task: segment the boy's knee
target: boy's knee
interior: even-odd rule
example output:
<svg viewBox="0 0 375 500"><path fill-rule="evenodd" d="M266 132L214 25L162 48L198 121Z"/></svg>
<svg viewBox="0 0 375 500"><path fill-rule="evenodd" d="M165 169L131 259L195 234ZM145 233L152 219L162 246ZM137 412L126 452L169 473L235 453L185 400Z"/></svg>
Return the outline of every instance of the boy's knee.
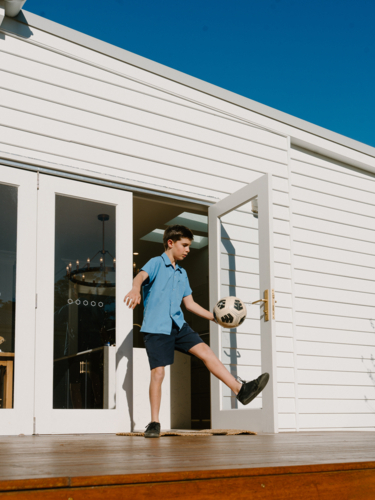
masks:
<svg viewBox="0 0 375 500"><path fill-rule="evenodd" d="M151 370L151 378L157 381L163 381L165 374L165 369L162 365L161 367L157 367Z"/></svg>
<svg viewBox="0 0 375 500"><path fill-rule="evenodd" d="M209 346L207 344L203 343L201 344L199 344L199 349L198 353L193 353L195 354L203 361L207 360L212 357L215 356L213 352Z"/></svg>

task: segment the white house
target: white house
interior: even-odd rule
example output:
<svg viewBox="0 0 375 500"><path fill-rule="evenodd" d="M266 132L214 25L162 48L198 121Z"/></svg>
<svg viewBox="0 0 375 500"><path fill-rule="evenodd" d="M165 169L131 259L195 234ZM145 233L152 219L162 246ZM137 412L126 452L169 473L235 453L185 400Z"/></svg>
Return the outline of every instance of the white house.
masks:
<svg viewBox="0 0 375 500"><path fill-rule="evenodd" d="M196 302L211 308L221 296L235 295L247 302L248 318L238 329L222 330L196 318L187 318L233 373L248 380L266 370L272 375L268 388L249 407L240 408L225 387L209 377L200 364L180 353L168 374L164 392L162 426L174 428L228 427L267 432L352 429L373 431L375 423L375 288L375 149L54 23L23 10L16 19L0 15L0 340L0 434L109 433L141 428L149 421L147 394L149 371L139 330L142 308L133 314L122 304L135 272L148 258L162 253L161 235L167 224L179 221L192 228L197 237L186 265Z"/></svg>

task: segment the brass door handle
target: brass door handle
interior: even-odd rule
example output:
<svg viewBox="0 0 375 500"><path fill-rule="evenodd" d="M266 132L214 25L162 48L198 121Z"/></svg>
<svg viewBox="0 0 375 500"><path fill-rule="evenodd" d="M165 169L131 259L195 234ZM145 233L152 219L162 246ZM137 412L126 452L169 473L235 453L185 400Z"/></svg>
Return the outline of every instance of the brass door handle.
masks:
<svg viewBox="0 0 375 500"><path fill-rule="evenodd" d="M252 302L252 304L256 304L260 302L263 302L267 303L268 301L268 299L259 299L259 300Z"/></svg>
<svg viewBox="0 0 375 500"><path fill-rule="evenodd" d="M265 321L269 321L269 291L268 289L264 291L264 298L256 301L252 302L252 304L255 304L263 302L264 304L264 319ZM276 304L275 297L275 293L273 289L272 290L272 319L275 319L275 302Z"/></svg>

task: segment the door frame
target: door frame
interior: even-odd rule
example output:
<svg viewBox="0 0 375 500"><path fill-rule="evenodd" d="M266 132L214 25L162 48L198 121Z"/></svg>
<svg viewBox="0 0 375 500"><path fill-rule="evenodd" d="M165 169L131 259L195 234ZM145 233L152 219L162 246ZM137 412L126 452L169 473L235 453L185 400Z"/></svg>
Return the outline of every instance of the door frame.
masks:
<svg viewBox="0 0 375 500"><path fill-rule="evenodd" d="M13 409L0 409L0 427L2 435L33 434L34 401L34 380L35 366L34 361L35 339L35 279L36 245L37 223L36 219L37 209L37 174L35 173L0 165L0 183L18 188L17 203L16 295L15 322L15 350L13 395L14 393Z"/></svg>
<svg viewBox="0 0 375 500"><path fill-rule="evenodd" d="M209 273L210 295L210 309L212 310L220 298L221 276L220 254L221 230L220 218L230 212L239 208L256 197L258 198L259 242L259 285L262 292L268 289L270 301L274 288L273 225L272 174L265 174L256 180L218 202L209 208ZM269 321L261 320L261 359L262 371L270 373L270 380L265 390L262 394L262 409L242 409L222 410L222 383L211 374L211 416L212 428L233 428L274 433L278 432L277 390L276 339L276 322L271 313ZM218 324L211 322L210 329L210 346L219 359L221 358L221 328Z"/></svg>
<svg viewBox="0 0 375 500"><path fill-rule="evenodd" d="M35 428L37 434L70 433L110 433L131 430L133 401L132 390L132 374L133 326L132 311L124 306L123 299L132 283L132 258L133 254L132 235L132 193L124 191L48 175L40 175L39 180L37 253L37 285L38 305L36 317L35 380ZM55 198L57 194L116 206L116 374L116 409L53 409L53 337L54 325L53 321L54 301L55 239Z"/></svg>

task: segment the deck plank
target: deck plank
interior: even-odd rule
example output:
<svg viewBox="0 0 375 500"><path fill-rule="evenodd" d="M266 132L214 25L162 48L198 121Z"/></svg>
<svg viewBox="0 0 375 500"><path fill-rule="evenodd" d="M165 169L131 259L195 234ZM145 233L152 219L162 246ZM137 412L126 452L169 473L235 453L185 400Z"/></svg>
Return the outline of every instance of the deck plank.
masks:
<svg viewBox="0 0 375 500"><path fill-rule="evenodd" d="M105 494L108 499L121 497L125 492L131 498L143 499L151 487L154 496L161 495L163 499L180 498L181 491L197 498L210 498L226 491L227 498L231 498L231 488L235 489L236 495L250 488L254 495L250 498L258 498L259 484L268 484L259 490L259 498L269 498L264 494L267 487L267 496L285 484L285 495L276 498L299 498L299 488L303 485L306 495L303 499L314 498L318 491L322 498L327 498L334 491L343 495L353 491L359 498L372 498L367 493L375 490L375 435L371 432L311 432L307 433L285 433L276 435L188 437L167 437L159 439L145 439L141 437L126 437L111 435L85 435L0 437L0 488L1 496L20 499L32 498L49 499L70 498L79 499L90 493L90 498L98 498Z"/></svg>

